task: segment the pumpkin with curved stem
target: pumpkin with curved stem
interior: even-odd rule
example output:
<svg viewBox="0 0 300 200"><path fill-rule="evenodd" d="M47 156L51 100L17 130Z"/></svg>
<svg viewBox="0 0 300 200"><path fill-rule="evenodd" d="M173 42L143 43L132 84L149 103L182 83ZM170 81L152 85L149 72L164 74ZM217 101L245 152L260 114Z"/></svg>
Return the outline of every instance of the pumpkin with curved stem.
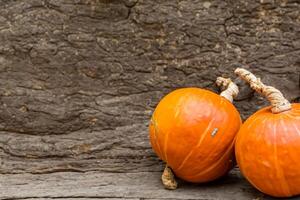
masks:
<svg viewBox="0 0 300 200"><path fill-rule="evenodd" d="M285 99L280 91L270 86L265 85L251 73L247 70L239 68L234 72L251 85L251 88L269 99L271 106L261 109L245 121L237 135L235 151L238 164L242 173L252 185L262 192L275 197L288 197L300 194L300 104L291 104Z"/></svg>
<svg viewBox="0 0 300 200"><path fill-rule="evenodd" d="M233 167L234 145L235 136L241 124L241 119L238 112L231 102L233 97L238 94L238 88L230 79L218 78L217 84L226 88L220 96L210 91L198 88L188 88L178 89L165 96L158 104L152 116L149 128L150 130L150 138L153 149L159 157L168 164L162 176L163 183L167 189L175 189L177 185L171 170L179 177L187 181L194 182L207 182L218 178L224 175Z"/></svg>

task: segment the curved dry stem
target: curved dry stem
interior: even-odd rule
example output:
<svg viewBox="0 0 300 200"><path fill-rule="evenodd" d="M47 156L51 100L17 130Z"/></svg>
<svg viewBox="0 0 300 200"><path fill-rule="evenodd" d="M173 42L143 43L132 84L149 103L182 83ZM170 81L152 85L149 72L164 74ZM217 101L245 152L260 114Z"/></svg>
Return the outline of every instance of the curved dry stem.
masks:
<svg viewBox="0 0 300 200"><path fill-rule="evenodd" d="M249 84L251 88L268 99L271 104L272 108L271 109L272 113L279 113L291 109L291 105L288 100L284 98L283 94L277 89L273 87L264 85L255 75L245 69L239 68L235 69L235 73Z"/></svg>
<svg viewBox="0 0 300 200"><path fill-rule="evenodd" d="M231 102L233 102L233 98L237 96L239 92L238 86L234 83L232 82L230 78L228 78L218 77L216 81L217 86L225 89L221 92L220 96L222 96Z"/></svg>
<svg viewBox="0 0 300 200"><path fill-rule="evenodd" d="M171 169L166 165L166 166L163 173L161 178L162 180L162 182L165 188L171 190L175 190L177 187L177 183L175 179L175 177Z"/></svg>

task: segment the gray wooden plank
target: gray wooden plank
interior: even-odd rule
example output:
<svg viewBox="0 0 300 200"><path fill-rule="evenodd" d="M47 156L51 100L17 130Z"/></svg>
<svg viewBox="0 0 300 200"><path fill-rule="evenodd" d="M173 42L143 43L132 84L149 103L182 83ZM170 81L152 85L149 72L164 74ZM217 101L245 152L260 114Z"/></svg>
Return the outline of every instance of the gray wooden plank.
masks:
<svg viewBox="0 0 300 200"><path fill-rule="evenodd" d="M78 197L80 198L75 197L69 198L61 197L63 198L18 198L14 200L23 200L21 199L26 200L24 199L29 200L51 200L56 199L71 200L75 199L78 200L99 200L97 199L106 200L123 200L121 199L128 200L142 200L139 198L96 198L90 197L92 198L88 197L84 198Z"/></svg>
<svg viewBox="0 0 300 200"><path fill-rule="evenodd" d="M251 186L242 178L237 169L235 169L227 177L215 182L207 184L191 184L180 181L179 188L174 191L165 190L160 181L161 173L157 172L118 173L108 173L88 172L84 173L68 172L64 172L48 174L18 174L0 175L0 179L1 199L50 198L74 199L81 198L116 198L139 199L208 199L212 200L223 199L234 199L238 200L259 199L272 199L265 196L256 190Z"/></svg>

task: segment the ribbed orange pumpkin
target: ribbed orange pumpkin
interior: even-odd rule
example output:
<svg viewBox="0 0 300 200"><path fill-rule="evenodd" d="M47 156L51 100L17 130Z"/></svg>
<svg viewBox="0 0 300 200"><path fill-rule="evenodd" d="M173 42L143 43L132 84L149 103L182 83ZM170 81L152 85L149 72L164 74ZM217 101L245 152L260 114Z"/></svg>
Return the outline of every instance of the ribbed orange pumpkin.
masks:
<svg viewBox="0 0 300 200"><path fill-rule="evenodd" d="M272 87L263 85L253 74L243 69L237 69L236 73L250 83L251 87L264 95L266 95L271 102L272 106L261 109L245 121L237 135L235 151L238 164L242 173L252 185L262 192L275 197L288 197L300 194L300 104L289 104L279 91Z"/></svg>
<svg viewBox="0 0 300 200"><path fill-rule="evenodd" d="M175 90L164 97L157 106L152 116L150 126L150 138L153 149L160 158L165 161L177 176L187 181L194 182L205 182L214 180L224 175L233 167L234 145L235 136L241 124L240 116L238 112L231 102L223 97L207 90L196 88L184 88Z"/></svg>

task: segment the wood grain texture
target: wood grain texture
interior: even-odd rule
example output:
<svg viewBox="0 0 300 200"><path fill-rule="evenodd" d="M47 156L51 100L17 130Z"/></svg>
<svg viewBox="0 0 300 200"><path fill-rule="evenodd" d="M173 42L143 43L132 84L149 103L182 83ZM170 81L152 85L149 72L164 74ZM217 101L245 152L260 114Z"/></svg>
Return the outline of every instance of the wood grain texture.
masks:
<svg viewBox="0 0 300 200"><path fill-rule="evenodd" d="M203 200L212 199L227 199L240 200L263 198L260 193L255 193L253 188L243 180L237 171L233 171L229 176L216 182L204 185L188 184L180 183L180 189L172 191L165 190L161 184L160 179L161 173L142 172L134 173L103 173L95 172L79 173L69 172L39 175L25 174L5 175L1 175L2 193L2 199L9 199L46 198L51 199L59 198L63 199L92 198L139 199L199 199Z"/></svg>
<svg viewBox="0 0 300 200"><path fill-rule="evenodd" d="M205 88L218 92L214 82L219 75L234 78L233 71L236 67L246 66L266 83L279 88L290 101L300 102L300 2L296 0L269 0L251 1L217 0L209 1L189 0L185 1L161 0L156 1L146 0L30 0L26 1L12 0L2 0L0 4L0 172L0 197L8 199L23 198L70 198L120 198L113 190L123 190L124 199L196 198L197 194L203 199L219 199L223 193L214 193L214 188L202 196L199 188L184 184L183 188L173 194L161 189L158 178L163 165L152 151L148 139L147 125L152 112L160 98L176 88L194 86ZM245 119L256 110L268 104L264 99L253 94L249 88L236 80L241 86L242 91L235 104ZM256 198L259 193L254 190L248 193L243 190L244 181L231 179L243 182L240 187L225 184L216 188L224 188L224 198L230 199L230 192L235 197ZM101 189L101 175L114 183ZM56 190L55 180L65 185L61 190ZM125 192L127 184L131 189L129 194ZM88 184L95 185L94 189L87 189ZM86 189L76 192L76 187L82 187ZM119 175L123 186L118 187ZM66 195L69 190L73 191L71 196ZM143 186L138 184L138 180L143 181ZM32 190L35 184L38 190ZM135 182L131 187L132 178ZM157 189L159 195L155 195Z"/></svg>

